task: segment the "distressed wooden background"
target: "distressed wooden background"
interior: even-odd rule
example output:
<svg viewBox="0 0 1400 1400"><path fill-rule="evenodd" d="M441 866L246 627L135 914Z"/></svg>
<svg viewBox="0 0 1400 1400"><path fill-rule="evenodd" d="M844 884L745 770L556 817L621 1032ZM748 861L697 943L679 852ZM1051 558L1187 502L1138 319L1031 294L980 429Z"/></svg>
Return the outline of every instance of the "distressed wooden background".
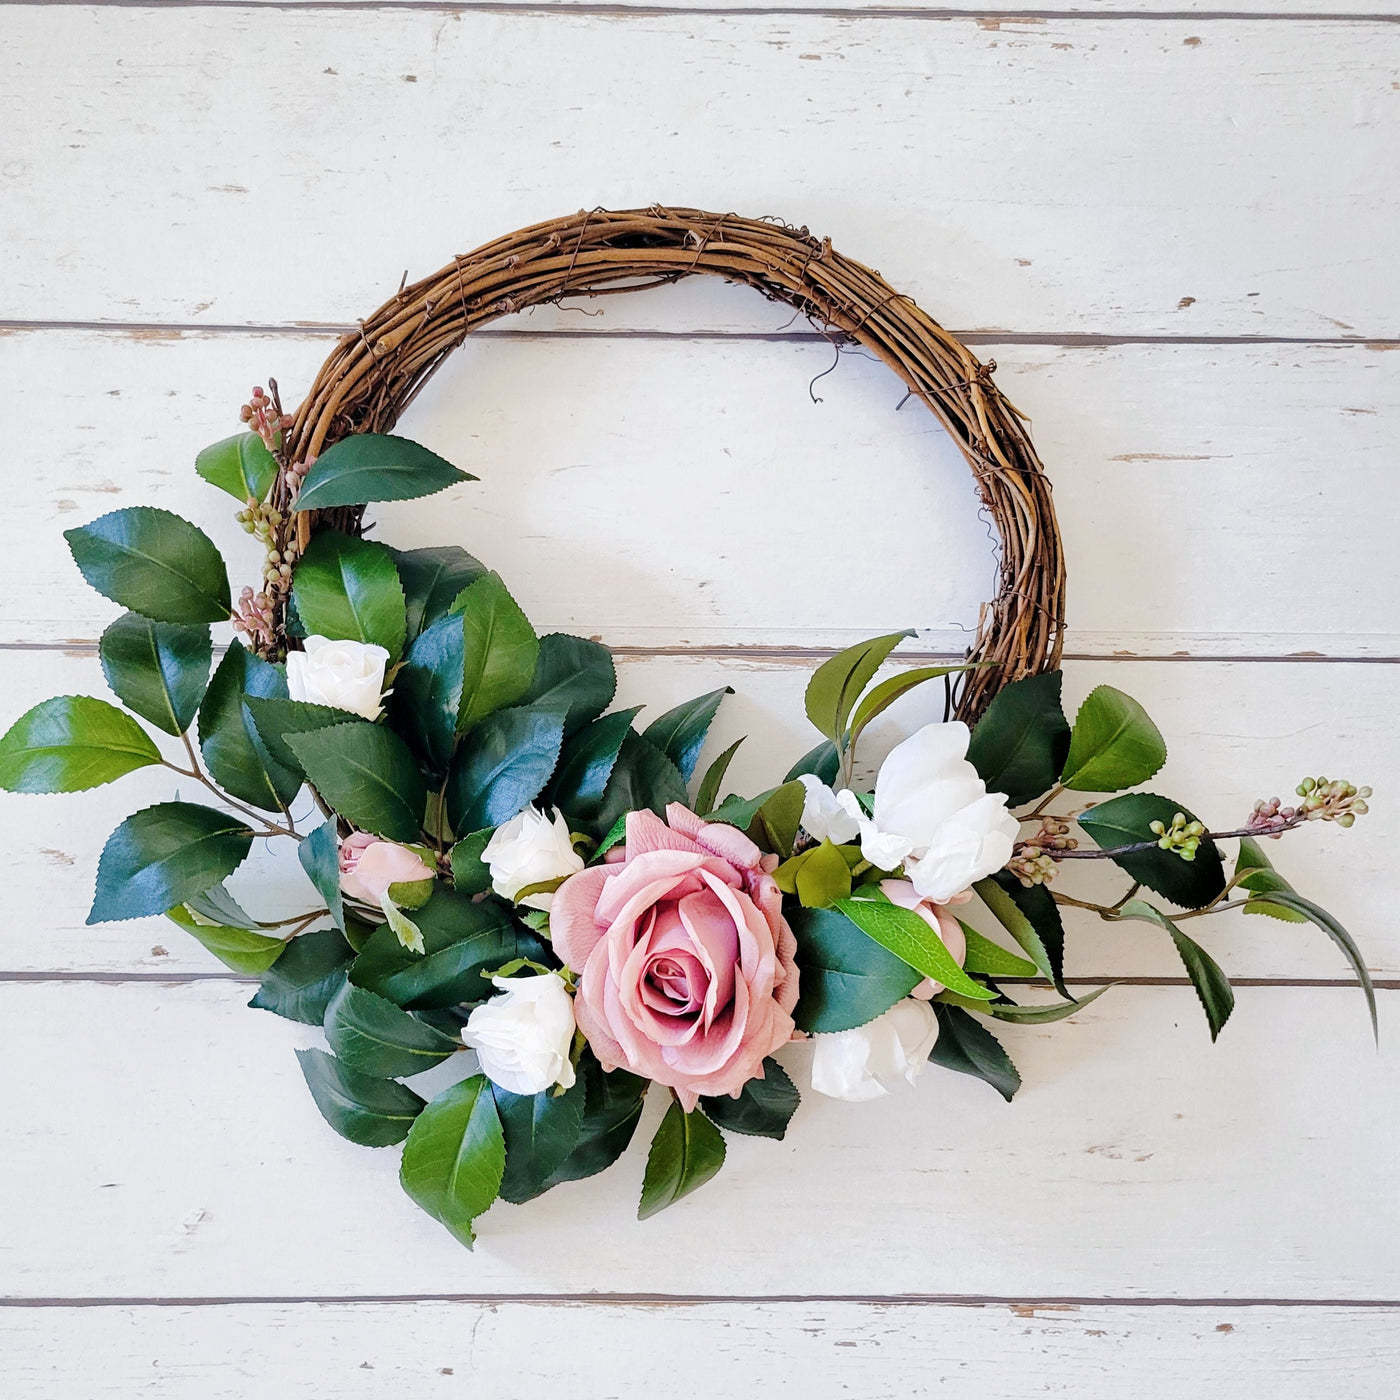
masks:
<svg viewBox="0 0 1400 1400"><path fill-rule="evenodd" d="M248 543L191 469L194 449L231 431L247 388L273 374L294 401L337 334L399 284L506 230L581 207L676 202L802 222L876 268L999 363L999 382L1029 416L1052 477L1070 561L1069 699L1106 680L1143 699L1174 750L1160 784L1222 824L1316 770L1376 786L1375 814L1349 833L1308 829L1279 850L1296 883L1355 929L1383 986L1380 1053L1337 952L1316 932L1264 920L1218 921L1207 941L1241 986L1237 1013L1215 1048L1170 952L1148 928L1073 927L1073 974L1130 979L1067 1025L1006 1030L1027 1085L1010 1109L975 1081L931 1070L918 1089L865 1107L809 1100L785 1143L735 1139L720 1179L646 1227L632 1220L651 1118L618 1168L522 1209L497 1207L470 1256L398 1192L395 1155L349 1147L314 1114L291 1052L314 1033L242 1007L250 991L166 923L83 926L98 849L115 821L168 789L140 774L88 798L1 801L0 1322L5 1394L23 1400L279 1396L880 1397L1392 1397L1400 1352L1396 866L1400 321L1400 29L1392 0L1233 0L1231 13L1133 0L1041 0L1042 10L735 4L119 3L0 4L0 349L5 547L0 554L0 721L55 692L102 693L93 642L113 610L80 584L60 531L111 508L153 500L198 520L251 572ZM728 681L716 742L750 734L734 777L754 786L807 746L797 703L809 668L834 645L913 623L923 652L957 649L990 586L995 554L963 464L886 373L738 288L696 285L527 316L464 347L402 426L482 478L441 498L378 512L399 543L462 542L500 569L539 624L595 634L620 647L622 692L656 707Z"/></svg>

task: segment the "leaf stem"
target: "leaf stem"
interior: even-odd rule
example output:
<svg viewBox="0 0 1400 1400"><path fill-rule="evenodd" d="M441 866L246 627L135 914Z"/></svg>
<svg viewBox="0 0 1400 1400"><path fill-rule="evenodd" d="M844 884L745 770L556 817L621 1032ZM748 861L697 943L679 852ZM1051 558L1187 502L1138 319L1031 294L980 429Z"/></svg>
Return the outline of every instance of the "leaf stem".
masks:
<svg viewBox="0 0 1400 1400"><path fill-rule="evenodd" d="M303 838L291 823L288 815L288 826L281 826L269 821L260 813L234 800L214 783L200 768L196 752L187 731L181 735L191 766L188 770L166 759L161 760L163 765L180 775L199 782L217 797L222 803L251 820L263 823L263 827L254 834L261 836L286 835L299 841Z"/></svg>
<svg viewBox="0 0 1400 1400"><path fill-rule="evenodd" d="M1158 840L1153 839L1115 847L1045 852L1055 861L1078 859L1113 859L1123 855L1139 853L1160 848ZM1285 824L1264 832L1248 827L1224 831L1205 832L1201 838L1204 842L1246 837L1271 836L1293 829L1309 819L1305 816L1299 815Z"/></svg>
<svg viewBox="0 0 1400 1400"><path fill-rule="evenodd" d="M1065 791L1064 784L1056 783L1054 787L1044 796L1036 807L1028 814L1018 819L1022 822L1028 822L1038 820L1050 804Z"/></svg>

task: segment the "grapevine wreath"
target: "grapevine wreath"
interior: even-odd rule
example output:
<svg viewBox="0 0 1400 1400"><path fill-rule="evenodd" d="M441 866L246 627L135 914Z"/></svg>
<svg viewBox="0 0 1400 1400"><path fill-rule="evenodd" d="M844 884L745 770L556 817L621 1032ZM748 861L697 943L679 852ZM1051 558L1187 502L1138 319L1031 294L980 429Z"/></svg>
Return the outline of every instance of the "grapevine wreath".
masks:
<svg viewBox="0 0 1400 1400"><path fill-rule="evenodd" d="M1107 989L1075 999L1064 986L1062 905L1155 925L1176 946L1215 1037L1233 1009L1230 982L1190 932L1192 919L1231 907L1319 926L1345 952L1376 1015L1365 963L1345 928L1275 871L1260 842L1317 819L1351 826L1370 790L1305 778L1295 806L1261 800L1236 830L1212 831L1177 799L1139 790L1165 762L1165 743L1140 704L1108 685L1093 690L1071 724L1060 710L1064 568L1048 483L1022 421L969 350L876 274L805 232L769 221L657 208L580 214L512 233L404 289L338 343L295 415L259 388L241 413L248 429L199 453L197 473L238 500L240 522L266 549L261 585L233 597L223 559L197 526L152 506L118 510L65 535L85 580L127 610L101 636L100 663L121 708L94 697L59 697L35 706L0 739L0 786L15 792L81 791L160 763L209 794L152 805L123 821L102 851L89 923L166 914L233 970L261 979L250 1006L323 1027L328 1048L298 1052L312 1099L335 1132L364 1147L403 1145L401 1182L411 1198L470 1246L476 1220L498 1197L517 1203L610 1166L630 1143L649 1089L670 1097L645 1165L639 1214L648 1217L713 1177L725 1160L724 1132L782 1138L799 1093L773 1055L792 1040L809 1041L812 1090L853 1101L879 1096L933 1064L982 1078L1010 1101L1021 1080L988 1022L1046 1023L1071 1015ZM1002 539L1000 586L963 661L880 674L905 632L871 639L821 663L804 700L820 742L805 756L773 755L775 786L755 795L723 794L733 744L696 776L706 733L725 692L717 689L637 727L637 710L613 711L613 660L597 641L536 633L496 574L459 546L405 549L362 537L366 503L421 497L471 477L392 430L423 384L474 328L534 305L659 285L702 273L746 284L882 359L957 441ZM225 885L260 837L296 848L309 905L272 921L249 917ZM864 792L855 763L868 722L916 685L943 685L944 717L899 742ZM1112 905L1064 893L1063 871L1096 858L1120 867L1126 888ZM427 1103L414 1077L452 1058L463 1073ZM1006 991L1034 979L1061 999L1021 1005ZM214 666L212 623L232 624L234 636ZM168 758L139 720L173 740ZM1238 842L1231 874L1219 843Z"/></svg>

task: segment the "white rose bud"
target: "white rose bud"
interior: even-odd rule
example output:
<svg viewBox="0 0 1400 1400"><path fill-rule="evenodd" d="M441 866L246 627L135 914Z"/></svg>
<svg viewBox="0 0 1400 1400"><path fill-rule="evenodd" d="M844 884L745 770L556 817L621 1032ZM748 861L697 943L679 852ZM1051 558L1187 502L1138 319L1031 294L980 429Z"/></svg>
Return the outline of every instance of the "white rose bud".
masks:
<svg viewBox="0 0 1400 1400"><path fill-rule="evenodd" d="M390 653L381 646L348 640L333 641L314 634L304 640L304 651L289 653L287 659L287 679L290 699L340 709L372 721L381 713L385 671Z"/></svg>
<svg viewBox="0 0 1400 1400"><path fill-rule="evenodd" d="M938 1022L933 1008L927 1001L906 997L873 1021L845 1032L813 1034L812 1090L828 1096L858 1103L884 1096L901 1076L912 1085L928 1063L928 1056L938 1037Z"/></svg>
<svg viewBox="0 0 1400 1400"><path fill-rule="evenodd" d="M554 973L491 980L502 993L472 1011L462 1033L463 1042L476 1051L482 1072L494 1083L517 1095L535 1095L558 1085L568 1089L575 1083L575 1072L569 1056L576 1027L572 999L561 977Z"/></svg>
<svg viewBox="0 0 1400 1400"><path fill-rule="evenodd" d="M799 825L816 841L821 842L830 839L835 845L853 841L860 834L860 821L841 799L852 795L844 792L839 796L815 775L803 774L798 776L805 789L804 802Z"/></svg>
<svg viewBox="0 0 1400 1400"><path fill-rule="evenodd" d="M521 890L567 877L583 869L585 863L572 844L566 820L557 808L552 819L531 805L494 832L480 858L489 866L493 890L503 898L514 901ZM539 892L519 901L528 907L548 911L554 898L552 892Z"/></svg>

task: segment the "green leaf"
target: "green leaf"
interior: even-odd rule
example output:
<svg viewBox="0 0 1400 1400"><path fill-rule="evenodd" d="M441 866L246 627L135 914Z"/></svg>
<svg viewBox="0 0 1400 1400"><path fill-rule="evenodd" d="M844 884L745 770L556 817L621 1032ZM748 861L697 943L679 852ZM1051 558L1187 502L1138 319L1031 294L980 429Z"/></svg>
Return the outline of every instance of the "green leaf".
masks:
<svg viewBox="0 0 1400 1400"><path fill-rule="evenodd" d="M1071 997L1063 983L1063 970L1065 935L1060 912L1049 889L1044 885L1025 887L1009 872L1001 871L974 884L974 890L1035 964L1037 971L1050 979L1063 997Z"/></svg>
<svg viewBox="0 0 1400 1400"><path fill-rule="evenodd" d="M790 782L804 774L816 776L820 781L829 786L835 782L840 767L840 754L835 744L830 740L824 740L796 762L785 776L784 782Z"/></svg>
<svg viewBox="0 0 1400 1400"><path fill-rule="evenodd" d="M549 1186L594 1175L612 1165L628 1146L640 1118L648 1081L621 1069L605 1073L590 1050L585 1048L576 1073L585 1085L585 1106L579 1138L572 1152L556 1170L548 1182Z"/></svg>
<svg viewBox="0 0 1400 1400"><path fill-rule="evenodd" d="M872 939L925 976L931 978L949 990L970 999L991 998L994 994L967 976L932 927L915 912L885 901L852 898L839 901L835 907Z"/></svg>
<svg viewBox="0 0 1400 1400"><path fill-rule="evenodd" d="M126 819L109 837L99 862L94 903L87 922L91 924L163 914L222 881L246 859L254 835L243 819L191 803L169 802L151 806Z"/></svg>
<svg viewBox="0 0 1400 1400"><path fill-rule="evenodd" d="M799 863L794 872L795 891L801 904L810 908L824 908L849 897L851 893L851 867L841 849L828 840L795 858Z"/></svg>
<svg viewBox="0 0 1400 1400"><path fill-rule="evenodd" d="M646 1166L638 1215L639 1221L650 1218L695 1190L717 1174L725 1160L725 1144L719 1131L701 1112L685 1113L677 1102L672 1102L652 1142Z"/></svg>
<svg viewBox="0 0 1400 1400"><path fill-rule="evenodd" d="M518 707L495 712L473 729L453 760L447 787L447 815L454 830L469 831L502 825L521 811L542 792L558 762L564 731L564 714L560 711L542 711L529 707Z"/></svg>
<svg viewBox="0 0 1400 1400"><path fill-rule="evenodd" d="M585 821L595 816L600 809L617 760L630 728L631 722L641 707L635 707L596 719L565 741L559 766L550 783L546 805L559 807L567 816Z"/></svg>
<svg viewBox="0 0 1400 1400"><path fill-rule="evenodd" d="M1120 909L1121 917L1151 923L1168 932L1186 969L1207 1017L1213 1042L1232 1012L1235 1002L1234 993L1228 978L1210 956L1163 913L1144 901L1131 899Z"/></svg>
<svg viewBox="0 0 1400 1400"><path fill-rule="evenodd" d="M487 572L485 566L458 546L437 546L409 551L390 550L398 569L406 600L407 637L410 641L450 611L454 602L470 584Z"/></svg>
<svg viewBox="0 0 1400 1400"><path fill-rule="evenodd" d="M397 674L389 703L396 729L407 737L434 772L445 772L451 760L457 737L465 674L465 635L461 616L449 613L424 630L410 645L404 664Z"/></svg>
<svg viewBox="0 0 1400 1400"><path fill-rule="evenodd" d="M530 691L536 669L540 644L531 625L496 573L490 573L473 582L453 605L461 611L465 630L465 665L463 699L457 728L463 733L491 713L519 702Z"/></svg>
<svg viewBox="0 0 1400 1400"><path fill-rule="evenodd" d="M161 762L161 756L153 741L133 719L105 701L87 697L57 697L40 703L16 721L0 741L0 788L11 792L50 793L85 790L110 782L136 769Z"/></svg>
<svg viewBox="0 0 1400 1400"><path fill-rule="evenodd" d="M191 624L228 620L232 610L226 565L206 534L174 513L149 507L132 507L106 514L88 525L63 532L84 579L100 593L127 608L160 621Z"/></svg>
<svg viewBox="0 0 1400 1400"><path fill-rule="evenodd" d="M642 733L642 738L656 746L675 764L683 779L688 782L693 773L710 726L724 695L733 694L733 687L726 686L686 702L667 711L650 724Z"/></svg>
<svg viewBox="0 0 1400 1400"><path fill-rule="evenodd" d="M390 1001L348 981L333 995L325 1011L324 1028L330 1048L350 1069L381 1078L409 1077L433 1067L461 1048L461 1041L395 1005Z"/></svg>
<svg viewBox="0 0 1400 1400"><path fill-rule="evenodd" d="M237 643L231 644L215 671L198 713L199 746L210 776L230 795L266 811L282 811L299 792L303 781L300 766L290 768L277 760L260 737L247 698L285 700L287 690L284 672Z"/></svg>
<svg viewBox="0 0 1400 1400"><path fill-rule="evenodd" d="M167 918L188 933L230 969L243 976L261 976L283 957L287 944L284 940L247 929L209 922L201 917L196 917L191 904L185 903L166 911Z"/></svg>
<svg viewBox="0 0 1400 1400"><path fill-rule="evenodd" d="M419 840L427 793L417 765L407 745L392 731L365 721L353 721L330 728L286 737L311 782L333 809L351 824L389 840L411 842Z"/></svg>
<svg viewBox="0 0 1400 1400"><path fill-rule="evenodd" d="M338 929L325 929L298 935L287 942L285 950L263 977L260 987L248 1004L252 1008L265 1010L297 1022L319 1026L323 1024L327 1007L344 982L346 969L354 956L353 950Z"/></svg>
<svg viewBox="0 0 1400 1400"><path fill-rule="evenodd" d="M610 651L599 643L567 634L551 633L539 638L539 650L533 680L519 703L542 709L565 710L565 735L571 736L602 714L612 701L616 688L616 675Z"/></svg>
<svg viewBox="0 0 1400 1400"><path fill-rule="evenodd" d="M688 794L684 780L670 759L648 741L631 731L625 735L599 810L584 823L590 834L606 833L629 811L650 810L663 817L667 806L672 802L687 803Z"/></svg>
<svg viewBox="0 0 1400 1400"><path fill-rule="evenodd" d="M356 1072L325 1052L317 1049L306 1049L295 1052L314 1100L324 1119L341 1136L359 1145L371 1147L389 1146L404 1141L426 1102L416 1093L402 1084Z"/></svg>
<svg viewBox="0 0 1400 1400"><path fill-rule="evenodd" d="M717 804L720 789L732 760L745 738L741 737L722 752L707 768L698 790L695 806L696 812L703 816L708 815Z"/></svg>
<svg viewBox="0 0 1400 1400"><path fill-rule="evenodd" d="M782 1140L800 1101L800 1094L778 1062L770 1057L763 1060L763 1076L746 1082L738 1097L703 1097L700 1102L705 1114L716 1126L733 1132Z"/></svg>
<svg viewBox="0 0 1400 1400"><path fill-rule="evenodd" d="M522 1203L542 1194L578 1144L584 1116L587 1087L580 1078L562 1095L549 1091L530 1096L515 1095L493 1084L492 1091L504 1134L506 1158L500 1189L501 1198L512 1203Z"/></svg>
<svg viewBox="0 0 1400 1400"><path fill-rule="evenodd" d="M1234 883L1250 892L1265 893L1282 890L1291 893L1296 893L1291 884L1276 870L1258 842L1248 836L1240 840L1234 875ZM1242 909L1245 914L1264 914L1284 922L1309 923L1308 915L1251 898Z"/></svg>
<svg viewBox="0 0 1400 1400"><path fill-rule="evenodd" d="M788 921L797 939L800 997L793 1016L799 1029L811 1033L844 1031L870 1022L910 993L923 978L916 970L868 937L843 914L835 910L799 909L791 911Z"/></svg>
<svg viewBox="0 0 1400 1400"><path fill-rule="evenodd" d="M965 1010L954 1005L936 1002L932 1005L939 1022L939 1036L929 1056L930 1061L945 1068L976 1077L988 1083L1009 1103L1021 1086L1021 1078L1013 1063L993 1034Z"/></svg>
<svg viewBox="0 0 1400 1400"><path fill-rule="evenodd" d="M406 951L386 924L378 926L349 970L352 982L409 1010L441 1009L484 1000L495 994L488 974L517 958L543 959L548 956L541 939L515 922L504 905L495 900L475 901L468 895L440 884L430 900L414 917L424 941L424 954L418 955Z"/></svg>
<svg viewBox="0 0 1400 1400"><path fill-rule="evenodd" d="M325 705L296 701L280 696L266 698L244 695L243 704L252 722L253 730L272 759L291 773L301 774L300 761L286 741L286 735L312 732L337 726L359 717L347 711Z"/></svg>
<svg viewBox="0 0 1400 1400"><path fill-rule="evenodd" d="M499 1194L506 1161L504 1134L488 1080L479 1074L449 1087L423 1109L408 1134L399 1175L404 1190L423 1210L446 1226L456 1239L470 1249L475 1239L472 1222L489 1208Z"/></svg>
<svg viewBox="0 0 1400 1400"><path fill-rule="evenodd" d="M1153 847L1133 854L1113 857L1115 863L1137 881L1185 909L1201 907L1223 891L1226 883L1220 854L1213 842L1203 841L1189 862L1173 851ZM1186 807L1170 799L1145 792L1116 797L1082 812L1076 821L1103 850L1158 839L1149 827L1152 821L1162 821L1169 827L1175 814L1180 811L1189 822L1196 819Z"/></svg>
<svg viewBox="0 0 1400 1400"><path fill-rule="evenodd" d="M225 491L243 506L251 499L261 503L266 497L278 472L277 461L257 434L250 432L241 432L206 447L197 454L195 468L199 476L212 485Z"/></svg>
<svg viewBox="0 0 1400 1400"><path fill-rule="evenodd" d="M953 996L948 998L955 1004L1001 1020L1022 1024L1046 1024L1063 1020L1088 1006L1110 988L1104 985L1078 1000L1072 999L1057 1004L1020 1006L1006 1002L994 1003L976 1003ZM949 995L941 992L940 997Z"/></svg>
<svg viewBox="0 0 1400 1400"><path fill-rule="evenodd" d="M308 634L383 646L393 662L402 655L407 629L405 595L391 553L384 545L323 528L316 532L295 570L292 596L297 614Z"/></svg>
<svg viewBox="0 0 1400 1400"><path fill-rule="evenodd" d="M959 920L966 942L966 954L963 961L963 967L966 972L986 975L992 977L1033 977L1039 970L1034 963L1016 956L992 941L987 939L966 923Z"/></svg>
<svg viewBox="0 0 1400 1400"><path fill-rule="evenodd" d="M776 854L785 859L791 855L795 843L805 799L805 787L796 780L784 784L771 793L758 807L746 833L764 850Z"/></svg>
<svg viewBox="0 0 1400 1400"><path fill-rule="evenodd" d="M974 729L967 756L990 791L1004 793L1013 808L1042 795L1054 785L1063 769L1070 742L1070 730L1061 707L1062 673L1054 671L1012 682L997 694Z"/></svg>
<svg viewBox="0 0 1400 1400"><path fill-rule="evenodd" d="M905 694L927 681L966 671L969 667L962 665L920 667L889 678L872 688L856 708L852 718L847 746L853 750L865 727Z"/></svg>
<svg viewBox="0 0 1400 1400"><path fill-rule="evenodd" d="M1110 686L1102 685L1091 691L1078 712L1060 782L1071 791L1114 792L1146 782L1160 769L1168 756L1164 739L1142 706L1136 700Z"/></svg>
<svg viewBox="0 0 1400 1400"><path fill-rule="evenodd" d="M183 735L193 720L209 682L212 648L209 625L188 625L158 622L129 611L108 626L98 643L101 664L109 687L128 708L170 735Z"/></svg>
<svg viewBox="0 0 1400 1400"><path fill-rule="evenodd" d="M184 905L191 912L210 922L232 928L251 930L259 927L258 922L245 912L229 892L225 884L219 882L206 890L185 900Z"/></svg>
<svg viewBox="0 0 1400 1400"><path fill-rule="evenodd" d="M1366 998L1374 1034L1378 1040L1378 1021L1374 989L1370 975L1360 951L1351 935L1334 917L1315 903L1291 891L1276 890L1260 895L1251 895L1250 903L1268 904L1303 915L1311 922L1324 931L1344 953L1355 972Z"/></svg>
<svg viewBox="0 0 1400 1400"><path fill-rule="evenodd" d="M485 828L466 836L452 847L450 855L454 887L458 892L469 895L483 893L491 888L491 876L489 867L482 859L484 850L494 832L494 828Z"/></svg>
<svg viewBox="0 0 1400 1400"><path fill-rule="evenodd" d="M422 934L416 923L407 917L394 901L391 893L387 892L380 897L380 907L388 928L394 933L400 946L411 953L421 955L425 950Z"/></svg>
<svg viewBox="0 0 1400 1400"><path fill-rule="evenodd" d="M294 506L295 511L324 510L333 507L419 498L430 495L455 484L477 478L457 468L423 446L398 436L358 433L339 440L320 454L304 479Z"/></svg>
<svg viewBox="0 0 1400 1400"><path fill-rule="evenodd" d="M850 715L862 693L880 666L900 641L915 634L906 630L859 643L824 662L812 676L805 691L805 708L807 716L820 732L839 747L843 745Z"/></svg>

